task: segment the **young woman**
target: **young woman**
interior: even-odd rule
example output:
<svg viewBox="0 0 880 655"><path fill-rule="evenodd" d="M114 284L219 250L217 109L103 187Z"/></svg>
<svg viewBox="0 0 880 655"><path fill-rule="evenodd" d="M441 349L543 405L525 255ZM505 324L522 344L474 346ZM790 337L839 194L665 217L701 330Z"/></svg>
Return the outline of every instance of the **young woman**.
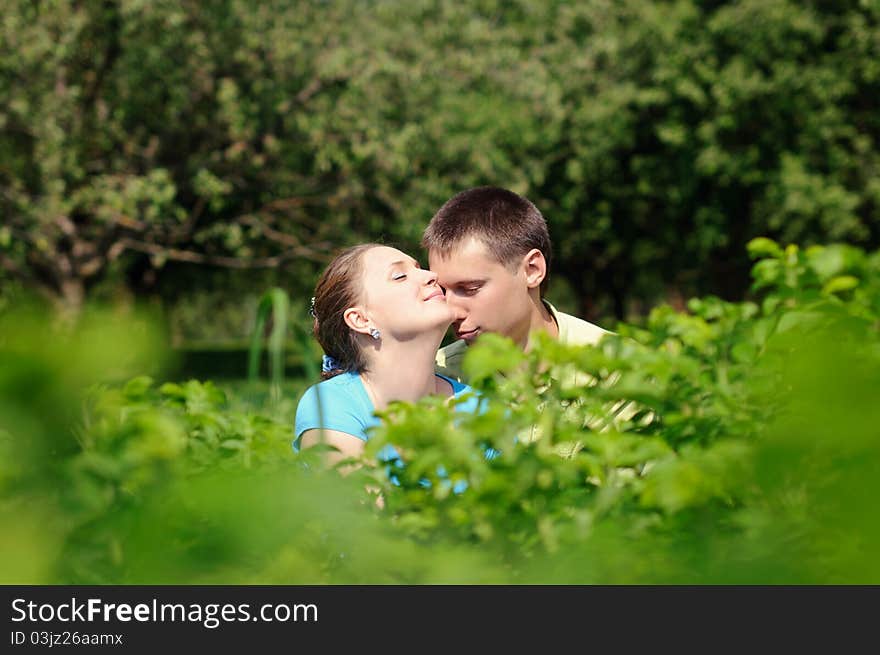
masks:
<svg viewBox="0 0 880 655"><path fill-rule="evenodd" d="M380 423L374 411L385 409L391 401L416 401L425 396L436 395L453 398L473 391L469 386L434 373L435 355L445 332L455 317L433 272L421 268L413 258L394 248L376 244L363 244L345 250L332 261L319 279L313 300L314 334L325 352L323 381L306 390L297 407L294 448L299 449L323 442L336 447L340 453L327 457L330 463L345 458L360 456L369 437L368 429ZM456 405L457 410L476 411L479 400L472 395L469 400Z"/></svg>

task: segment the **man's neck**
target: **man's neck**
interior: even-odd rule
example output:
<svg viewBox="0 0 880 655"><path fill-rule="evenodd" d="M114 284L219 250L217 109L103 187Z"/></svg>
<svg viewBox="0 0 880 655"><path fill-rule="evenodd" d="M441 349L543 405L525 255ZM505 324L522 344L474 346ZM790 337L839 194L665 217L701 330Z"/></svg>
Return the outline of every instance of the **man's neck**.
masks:
<svg viewBox="0 0 880 655"><path fill-rule="evenodd" d="M531 335L536 332L545 332L554 339L558 339L559 333L559 327L555 319L546 304L539 297L534 299L534 306L531 315L529 330L523 350L528 353L532 344Z"/></svg>

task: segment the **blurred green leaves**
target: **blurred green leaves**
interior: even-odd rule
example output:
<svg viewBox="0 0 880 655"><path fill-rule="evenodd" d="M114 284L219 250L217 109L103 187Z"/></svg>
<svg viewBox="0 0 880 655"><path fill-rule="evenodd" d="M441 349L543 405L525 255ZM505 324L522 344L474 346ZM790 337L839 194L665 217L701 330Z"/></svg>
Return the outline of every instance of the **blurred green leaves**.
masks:
<svg viewBox="0 0 880 655"><path fill-rule="evenodd" d="M871 500L879 494L880 355L877 254L839 245L805 248L762 240L753 243L756 302L729 303L711 296L690 301L688 314L658 306L642 326L622 325L596 347L572 347L535 334L528 354L500 336L484 335L467 353L465 367L483 398L479 413L454 412L441 398L391 405L367 444L368 462L346 476L323 469L318 449L292 453L294 397L258 401L251 388L222 389L210 381L161 382L166 355L150 321L134 313L86 312L75 325L32 311L5 311L0 317L0 511L5 526L0 546L2 581L25 583L415 583L472 582L615 583L867 583L879 580L880 527ZM402 460L382 463L372 459L390 443Z"/></svg>
<svg viewBox="0 0 880 655"><path fill-rule="evenodd" d="M220 4L20 2L5 8L0 25L0 285L0 563L3 582L877 582L878 410L880 255L830 240L877 247L880 73L878 3L653 2L367 3L224 2ZM382 466L345 477L319 474L315 454L290 452L293 398L267 405L207 382L160 383L168 356L151 321L122 313L84 313L74 331L46 313L10 310L11 278L78 308L103 280L149 285L142 269L167 272L171 261L285 267L304 293L326 251L342 243L384 237L414 250L427 219L453 192L493 182L526 194L546 214L556 246L554 272L582 294L586 312L625 314L627 301L679 289L739 298L749 281L745 245L753 259L750 303L705 296L687 303L688 313L657 306L641 326L623 326L597 348L573 349L539 338L528 357L502 339L482 338L465 365L486 399L485 412L457 418L439 401L393 407L369 449L393 442L406 460L393 485ZM192 322L212 328L198 297L187 297ZM380 486L387 509L378 512L364 486Z"/></svg>
<svg viewBox="0 0 880 655"><path fill-rule="evenodd" d="M400 447L408 466L398 477L405 494L385 479L383 490L397 521L421 540L473 541L500 553L524 579L535 581L748 582L865 582L876 579L878 568L868 560L880 537L880 525L870 506L880 454L876 397L880 391L880 351L875 256L838 245L802 249L762 239L751 244L760 303L732 304L711 297L691 300L688 316L663 307L653 310L645 328L625 326L594 348L573 348L538 337L535 350L523 356L513 344L497 337L479 341L468 353L465 366L489 401L483 415L432 419L427 429L428 404L389 412L390 423L369 444L374 453L386 442ZM616 551L616 565L597 571L578 554L586 551L597 562L607 562ZM465 480L467 489L458 495L437 492L452 480ZM846 271L857 283L828 289ZM561 572L556 564L571 558L582 568ZM650 571L636 574L646 557L660 559ZM496 459L481 456L487 445L502 451Z"/></svg>

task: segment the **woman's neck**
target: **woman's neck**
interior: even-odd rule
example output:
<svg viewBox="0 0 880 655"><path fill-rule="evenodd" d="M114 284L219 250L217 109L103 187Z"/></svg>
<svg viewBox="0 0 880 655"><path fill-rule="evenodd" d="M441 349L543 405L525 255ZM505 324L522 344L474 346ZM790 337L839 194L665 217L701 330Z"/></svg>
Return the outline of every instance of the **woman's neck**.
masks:
<svg viewBox="0 0 880 655"><path fill-rule="evenodd" d="M385 409L390 402L395 401L417 402L420 398L445 390L449 391L448 384L436 376L434 368L437 349L442 339L442 333L439 338L431 338L415 339L404 342L383 343L371 358L369 370L360 374L377 411Z"/></svg>

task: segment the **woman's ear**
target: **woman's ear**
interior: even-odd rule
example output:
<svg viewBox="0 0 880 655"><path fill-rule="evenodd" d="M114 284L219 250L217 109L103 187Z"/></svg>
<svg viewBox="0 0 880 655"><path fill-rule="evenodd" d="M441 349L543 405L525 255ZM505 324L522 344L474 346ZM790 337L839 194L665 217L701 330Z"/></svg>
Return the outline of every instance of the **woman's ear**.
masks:
<svg viewBox="0 0 880 655"><path fill-rule="evenodd" d="M370 331L370 322L361 307L350 307L344 311L343 316L345 322L353 331L367 335Z"/></svg>
<svg viewBox="0 0 880 655"><path fill-rule="evenodd" d="M547 265L546 260L542 252L538 249L532 249L523 257L523 265L528 288L538 288L546 277L547 271Z"/></svg>

